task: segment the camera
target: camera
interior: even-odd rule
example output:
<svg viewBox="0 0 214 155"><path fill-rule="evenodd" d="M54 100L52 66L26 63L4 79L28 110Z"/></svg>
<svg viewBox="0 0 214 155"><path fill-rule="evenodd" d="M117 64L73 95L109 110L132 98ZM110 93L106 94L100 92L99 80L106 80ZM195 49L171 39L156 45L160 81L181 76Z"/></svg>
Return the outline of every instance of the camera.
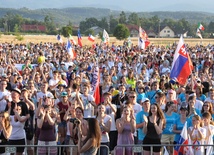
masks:
<svg viewBox="0 0 214 155"><path fill-rule="evenodd" d="M44 109L48 108L50 106L48 105L43 105Z"/></svg>
<svg viewBox="0 0 214 155"><path fill-rule="evenodd" d="M80 121L76 118L71 118L69 121L74 124L80 124Z"/></svg>

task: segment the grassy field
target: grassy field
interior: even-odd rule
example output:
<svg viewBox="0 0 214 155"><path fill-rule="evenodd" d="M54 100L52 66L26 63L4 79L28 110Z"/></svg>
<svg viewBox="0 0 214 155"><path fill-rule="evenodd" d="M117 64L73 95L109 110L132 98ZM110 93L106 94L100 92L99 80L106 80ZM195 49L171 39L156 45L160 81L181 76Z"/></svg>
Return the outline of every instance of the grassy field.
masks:
<svg viewBox="0 0 214 155"><path fill-rule="evenodd" d="M56 40L56 36L50 35L27 35L23 36L25 40L19 41L15 39L15 36L11 35L1 35L0 38L0 43L7 42L12 43L10 42L17 43L24 43L24 44L28 42L38 43L43 42L55 42L53 43L59 42ZM171 46L174 42L178 43L179 39L180 38L149 38L151 44L158 45L163 45L165 46L171 44ZM214 39L204 39L202 40L198 38L184 38L184 42L189 45L194 46L197 44L201 44L205 46L209 44L214 44ZM114 43L117 45L122 45L123 43L123 41L118 40L114 37L111 37L110 40L110 46L113 42ZM83 45L88 45L89 47L92 43L89 41L88 41L87 37L82 37L82 41ZM132 43L137 46L138 38L131 38ZM100 43L101 39L97 38L96 38L95 42L98 43ZM63 41L66 42L67 40L66 38L62 37ZM72 37L78 42L77 41L77 36Z"/></svg>

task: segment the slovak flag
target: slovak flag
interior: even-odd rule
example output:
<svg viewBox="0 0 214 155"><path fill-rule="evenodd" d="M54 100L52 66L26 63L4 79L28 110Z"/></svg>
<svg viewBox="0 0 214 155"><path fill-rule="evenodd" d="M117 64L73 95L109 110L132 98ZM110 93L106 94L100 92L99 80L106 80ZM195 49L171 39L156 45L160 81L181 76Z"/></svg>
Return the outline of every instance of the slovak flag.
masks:
<svg viewBox="0 0 214 155"><path fill-rule="evenodd" d="M89 41L94 42L95 41L95 37L93 35L89 34L88 39Z"/></svg>
<svg viewBox="0 0 214 155"><path fill-rule="evenodd" d="M78 37L78 44L81 48L82 46L82 40L80 32L80 30L78 30L78 35L77 33Z"/></svg>
<svg viewBox="0 0 214 155"><path fill-rule="evenodd" d="M170 77L172 79L176 79L176 81L180 84L184 85L185 84L187 79L192 72L193 68L193 65L191 60L187 51L184 43L183 36L181 36L177 47L174 56L171 70Z"/></svg>
<svg viewBox="0 0 214 155"><path fill-rule="evenodd" d="M183 145L190 145L189 142L189 140L187 130L187 122L185 122L185 124L180 135L178 143L176 144L179 144L174 147L174 151L173 155L192 155L193 151L191 146L180 146Z"/></svg>

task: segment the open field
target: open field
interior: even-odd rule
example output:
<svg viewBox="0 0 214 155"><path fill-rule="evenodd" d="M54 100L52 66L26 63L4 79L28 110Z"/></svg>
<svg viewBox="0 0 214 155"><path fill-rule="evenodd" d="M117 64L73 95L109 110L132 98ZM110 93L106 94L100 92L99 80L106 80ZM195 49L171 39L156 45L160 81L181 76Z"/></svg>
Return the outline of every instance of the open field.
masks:
<svg viewBox="0 0 214 155"><path fill-rule="evenodd" d="M23 41L19 41L15 39L15 36L11 35L1 35L0 38L0 43L7 42L20 43L24 43L24 44L28 42L38 43L43 42L55 42L53 43L59 42L56 40L56 36L52 35L25 35ZM175 42L177 42L178 44L179 38L149 38L150 42L155 45L163 45L165 46L171 44L171 45ZM214 44L214 39L204 39L202 40L198 38L184 38L184 42L189 45L193 46L197 44L201 44L205 46L209 44ZM113 42L114 43L117 45L122 45L123 43L123 41L118 40L114 37L111 37L110 40L110 46ZM88 41L87 37L82 37L83 46L84 45L90 45L93 44L89 41ZM137 42L138 38L134 37L136 38L131 38L132 43L137 46ZM95 42L98 43L100 43L101 39L97 38L96 38ZM67 40L66 38L62 37L63 41L66 42ZM73 36L73 37L76 41L77 43L77 36Z"/></svg>

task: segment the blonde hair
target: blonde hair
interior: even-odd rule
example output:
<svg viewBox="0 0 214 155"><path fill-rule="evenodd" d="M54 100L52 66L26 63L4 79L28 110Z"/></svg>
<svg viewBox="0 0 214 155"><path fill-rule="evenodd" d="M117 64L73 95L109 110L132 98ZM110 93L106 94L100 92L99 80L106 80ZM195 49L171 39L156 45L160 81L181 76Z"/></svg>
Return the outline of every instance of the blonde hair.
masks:
<svg viewBox="0 0 214 155"><path fill-rule="evenodd" d="M2 114L4 118L5 129L8 130L10 127L11 126L10 121L9 113L7 112L0 112L0 114Z"/></svg>

